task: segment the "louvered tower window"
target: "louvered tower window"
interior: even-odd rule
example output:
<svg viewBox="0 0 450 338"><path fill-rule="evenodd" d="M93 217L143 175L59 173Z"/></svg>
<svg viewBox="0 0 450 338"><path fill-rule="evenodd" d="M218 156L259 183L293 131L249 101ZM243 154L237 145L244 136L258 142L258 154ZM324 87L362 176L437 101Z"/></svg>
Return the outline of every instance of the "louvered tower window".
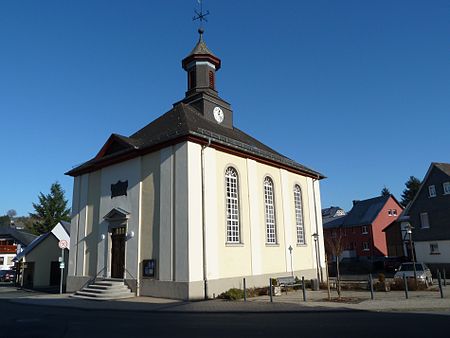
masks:
<svg viewBox="0 0 450 338"><path fill-rule="evenodd" d="M214 73L213 71L209 71L209 88L213 89L214 91L215 87L215 78Z"/></svg>

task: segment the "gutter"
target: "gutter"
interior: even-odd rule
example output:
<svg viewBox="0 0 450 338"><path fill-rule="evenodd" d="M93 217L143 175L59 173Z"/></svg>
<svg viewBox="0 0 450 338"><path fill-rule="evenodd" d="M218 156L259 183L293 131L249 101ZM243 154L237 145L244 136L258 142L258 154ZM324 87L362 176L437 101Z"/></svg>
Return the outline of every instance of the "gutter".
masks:
<svg viewBox="0 0 450 338"><path fill-rule="evenodd" d="M206 245L206 228L205 205L205 169L204 150L211 145L211 138L208 138L208 142L206 145L202 145L201 152L201 179L202 201L202 237L203 271L204 293L204 300L208 299L208 281L207 276Z"/></svg>

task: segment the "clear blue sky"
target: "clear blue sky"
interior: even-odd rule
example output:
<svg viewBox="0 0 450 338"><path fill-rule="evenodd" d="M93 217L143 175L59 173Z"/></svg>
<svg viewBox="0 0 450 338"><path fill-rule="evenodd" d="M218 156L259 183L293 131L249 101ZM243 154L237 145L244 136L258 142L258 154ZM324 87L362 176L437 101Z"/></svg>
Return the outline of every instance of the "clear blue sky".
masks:
<svg viewBox="0 0 450 338"><path fill-rule="evenodd" d="M205 0L204 7L211 12L206 25L205 39L209 47L223 62L217 81L219 94L233 105L236 126L289 157L325 174L328 178L322 181L322 206L337 205L349 210L352 200L376 197L385 184L398 198L410 174L422 179L431 161L450 162L450 1L379 0L237 1ZM191 21L196 0L151 1L145 0L39 0L2 0L0 4L0 113L1 119L0 214L15 208L19 215L27 215L40 192L47 193L53 181L60 181L70 201L72 196L72 178L64 176L64 172L94 156L112 132L129 135L170 109L172 104L182 98L186 89L186 77L180 62L194 46L198 37L196 24Z"/></svg>

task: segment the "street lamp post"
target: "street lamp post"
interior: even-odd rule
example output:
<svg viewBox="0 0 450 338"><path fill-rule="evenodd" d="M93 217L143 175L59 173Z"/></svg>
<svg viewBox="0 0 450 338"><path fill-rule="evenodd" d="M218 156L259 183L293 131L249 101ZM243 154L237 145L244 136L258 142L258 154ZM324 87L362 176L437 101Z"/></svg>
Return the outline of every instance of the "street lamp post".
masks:
<svg viewBox="0 0 450 338"><path fill-rule="evenodd" d="M412 229L414 229L409 222L407 224L405 228L408 234L409 238L410 247L412 263L413 263L414 278L414 282L417 286L417 275L415 263L415 256L412 238Z"/></svg>
<svg viewBox="0 0 450 338"><path fill-rule="evenodd" d="M291 276L294 276L293 271L293 264L292 255L292 251L293 249L291 245L290 245L288 249L290 253L290 257L291 269Z"/></svg>
<svg viewBox="0 0 450 338"><path fill-rule="evenodd" d="M318 237L319 237L318 233L314 233L312 236L314 239L315 245L316 257L316 261L317 279L319 283L320 281L320 274L319 269L320 271L319 264L318 241Z"/></svg>

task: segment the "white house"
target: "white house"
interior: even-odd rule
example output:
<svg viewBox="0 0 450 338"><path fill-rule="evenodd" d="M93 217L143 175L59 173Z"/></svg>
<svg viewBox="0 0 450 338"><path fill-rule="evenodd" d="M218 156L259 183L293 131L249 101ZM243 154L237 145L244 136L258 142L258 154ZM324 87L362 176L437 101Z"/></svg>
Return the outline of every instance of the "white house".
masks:
<svg viewBox="0 0 450 338"><path fill-rule="evenodd" d="M324 266L324 258L319 181L323 175L282 155L248 135L234 126L231 105L219 97L216 87L215 75L222 63L207 47L203 39L203 31L199 30L200 38L194 49L182 62L188 77L188 89L184 99L174 104L172 109L129 137L113 134L94 158L68 172L74 179L70 257L69 262L68 291L75 291L94 279L111 277L123 279L139 295L144 295L185 299L197 299L214 296L232 287L242 287L242 278L246 277L248 287L268 285L268 278L293 274L313 279ZM313 239L313 234L318 234L316 243Z"/></svg>
<svg viewBox="0 0 450 338"><path fill-rule="evenodd" d="M59 257L62 257L62 250L59 246L60 241L66 241L68 246L64 251L65 264L67 265L68 261L70 241L70 223L61 221L49 232L41 235L34 240L21 252L13 259L18 262L19 272L19 282L21 286L29 288L57 288L60 284L61 270ZM65 286L65 282L67 275L67 267L64 272L64 278L63 283Z"/></svg>

